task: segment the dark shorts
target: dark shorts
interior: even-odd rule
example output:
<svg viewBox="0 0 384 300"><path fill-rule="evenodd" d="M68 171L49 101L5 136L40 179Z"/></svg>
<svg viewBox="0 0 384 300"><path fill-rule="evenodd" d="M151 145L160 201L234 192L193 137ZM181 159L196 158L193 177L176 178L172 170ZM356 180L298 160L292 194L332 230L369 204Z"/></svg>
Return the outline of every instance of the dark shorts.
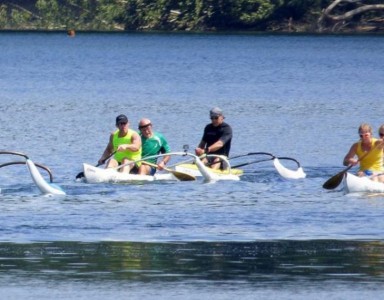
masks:
<svg viewBox="0 0 384 300"><path fill-rule="evenodd" d="M207 157L207 166L212 166L218 164L220 165L220 168L221 170L226 169L226 163L222 160L218 160L215 164L215 159L219 159L216 157Z"/></svg>
<svg viewBox="0 0 384 300"><path fill-rule="evenodd" d="M156 168L152 167L150 167L150 174L149 175L153 176L155 174L157 170Z"/></svg>

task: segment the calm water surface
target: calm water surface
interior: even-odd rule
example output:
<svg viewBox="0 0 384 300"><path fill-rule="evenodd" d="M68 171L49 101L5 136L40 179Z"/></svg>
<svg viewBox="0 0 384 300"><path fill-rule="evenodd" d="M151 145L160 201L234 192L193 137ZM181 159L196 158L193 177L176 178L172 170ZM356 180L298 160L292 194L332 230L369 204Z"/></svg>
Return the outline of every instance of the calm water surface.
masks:
<svg viewBox="0 0 384 300"><path fill-rule="evenodd" d="M329 178L343 169L342 158L357 138L357 128L361 122L370 122L376 130L384 121L382 72L384 37L322 36L115 34L78 34L74 39L62 34L1 33L0 38L1 65L0 82L1 149L27 153L35 161L52 168L55 182L65 189L67 197L45 197L38 194L24 165L0 168L0 284L3 296L8 299L124 299L128 297L146 299L251 299L260 298L309 299L346 299L379 298L383 283L384 197L380 195L344 195L340 189L325 191L321 186ZM74 180L83 162L96 164L107 143L117 114L128 114L133 129L141 117L149 117L157 130L166 135L173 150L180 151L185 143L193 149L198 143L212 106L221 106L234 130L232 155L262 151L299 160L308 176L303 180L283 180L270 162L249 165L242 181L211 184L191 182L121 185L80 183ZM18 159L2 154L0 163Z"/></svg>

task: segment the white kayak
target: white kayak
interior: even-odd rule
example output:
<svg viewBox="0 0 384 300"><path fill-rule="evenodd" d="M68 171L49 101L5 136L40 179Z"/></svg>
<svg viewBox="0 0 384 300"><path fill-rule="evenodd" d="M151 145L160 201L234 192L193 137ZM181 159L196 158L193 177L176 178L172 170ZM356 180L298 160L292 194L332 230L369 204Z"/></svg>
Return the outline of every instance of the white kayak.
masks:
<svg viewBox="0 0 384 300"><path fill-rule="evenodd" d="M346 173L343 180L344 190L345 193L384 193L384 183L371 180L369 177L359 177L351 173Z"/></svg>
<svg viewBox="0 0 384 300"><path fill-rule="evenodd" d="M159 180L168 181L173 181L178 180L173 174L169 173L157 173L153 176L149 175L140 175L136 174L124 173L112 168L104 169L106 168L100 168L84 163L83 164L84 176L87 183L127 183L142 182L161 181Z"/></svg>

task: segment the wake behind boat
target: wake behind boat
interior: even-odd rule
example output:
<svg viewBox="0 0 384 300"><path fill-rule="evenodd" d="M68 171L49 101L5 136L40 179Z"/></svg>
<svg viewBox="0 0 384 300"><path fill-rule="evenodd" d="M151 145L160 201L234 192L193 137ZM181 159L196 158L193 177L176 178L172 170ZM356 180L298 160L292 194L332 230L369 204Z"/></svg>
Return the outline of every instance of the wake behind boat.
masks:
<svg viewBox="0 0 384 300"><path fill-rule="evenodd" d="M343 179L344 192L347 194L348 193L384 193L384 183L371 180L369 177L359 177L353 174L348 172L349 173L346 173Z"/></svg>

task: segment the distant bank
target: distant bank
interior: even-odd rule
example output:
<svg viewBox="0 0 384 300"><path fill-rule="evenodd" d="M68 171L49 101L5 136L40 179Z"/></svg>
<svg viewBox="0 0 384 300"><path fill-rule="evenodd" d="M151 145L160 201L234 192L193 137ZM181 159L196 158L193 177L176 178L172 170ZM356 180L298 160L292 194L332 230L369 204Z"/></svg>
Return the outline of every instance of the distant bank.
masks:
<svg viewBox="0 0 384 300"><path fill-rule="evenodd" d="M362 0L358 1L338 0L293 0L287 1L265 0L241 0L209 1L195 0L187 1L165 0L135 0L123 1L101 0L97 1L93 0L72 1L66 0L0 0L0 31L13 30L66 31L69 36L74 36L77 31L105 31L109 32L120 31L159 32L241 32L300 33L384 33L384 5L381 0Z"/></svg>

